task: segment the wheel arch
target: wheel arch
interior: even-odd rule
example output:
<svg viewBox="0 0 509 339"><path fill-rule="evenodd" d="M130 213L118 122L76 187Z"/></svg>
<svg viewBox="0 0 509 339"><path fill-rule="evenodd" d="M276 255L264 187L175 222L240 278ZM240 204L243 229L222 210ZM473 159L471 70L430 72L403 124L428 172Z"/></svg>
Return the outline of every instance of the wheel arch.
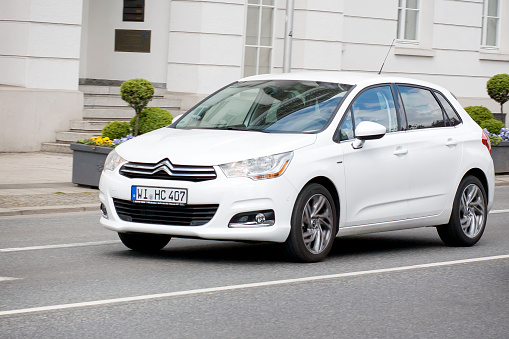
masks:
<svg viewBox="0 0 509 339"><path fill-rule="evenodd" d="M339 217L341 213L340 206L340 200L338 191L336 187L332 181L328 178L323 176L318 176L308 181L303 187L303 188L309 185L314 183L319 184L326 188L329 192L332 195L338 216L337 221L338 219L338 232L339 230Z"/></svg>
<svg viewBox="0 0 509 339"><path fill-rule="evenodd" d="M485 190L486 195L488 198L490 193L489 191L489 187L487 178L485 172L478 168L473 168L466 172L460 181L461 182L465 177L470 176L470 175L475 177L480 180Z"/></svg>

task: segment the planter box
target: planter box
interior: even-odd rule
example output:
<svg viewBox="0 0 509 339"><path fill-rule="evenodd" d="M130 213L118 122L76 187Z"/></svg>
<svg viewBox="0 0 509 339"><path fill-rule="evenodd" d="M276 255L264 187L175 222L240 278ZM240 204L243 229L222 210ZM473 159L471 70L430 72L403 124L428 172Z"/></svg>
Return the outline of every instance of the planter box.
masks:
<svg viewBox="0 0 509 339"><path fill-rule="evenodd" d="M98 187L101 173L107 156L114 148L107 147L95 146L76 143L72 143L70 147L73 152L72 182L76 184L92 186Z"/></svg>
<svg viewBox="0 0 509 339"><path fill-rule="evenodd" d="M497 145L492 147L492 156L494 163L495 169L495 173L499 174L500 173L509 173L509 141L503 141Z"/></svg>

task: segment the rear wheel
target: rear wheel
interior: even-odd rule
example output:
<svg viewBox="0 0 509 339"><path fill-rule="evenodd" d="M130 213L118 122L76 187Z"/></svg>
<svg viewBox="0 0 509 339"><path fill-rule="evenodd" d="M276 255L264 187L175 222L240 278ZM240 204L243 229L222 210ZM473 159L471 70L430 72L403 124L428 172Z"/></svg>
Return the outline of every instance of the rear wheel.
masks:
<svg viewBox="0 0 509 339"><path fill-rule="evenodd" d="M166 246L169 242L171 240L171 236L165 235L142 233L118 233L120 239L125 246L135 251L146 252L154 252L160 250Z"/></svg>
<svg viewBox="0 0 509 339"><path fill-rule="evenodd" d="M481 183L476 177L469 176L464 178L460 184L456 194L450 219L448 224L437 227L438 234L444 243L450 246L471 246L478 242L484 232L487 216L487 201L485 189Z"/></svg>
<svg viewBox="0 0 509 339"><path fill-rule="evenodd" d="M297 199L292 214L290 235L284 245L286 251L294 260L302 262L316 262L325 258L331 249L337 232L337 217L336 208L332 197L328 190L321 185L317 184L312 184L307 186L302 190Z"/></svg>

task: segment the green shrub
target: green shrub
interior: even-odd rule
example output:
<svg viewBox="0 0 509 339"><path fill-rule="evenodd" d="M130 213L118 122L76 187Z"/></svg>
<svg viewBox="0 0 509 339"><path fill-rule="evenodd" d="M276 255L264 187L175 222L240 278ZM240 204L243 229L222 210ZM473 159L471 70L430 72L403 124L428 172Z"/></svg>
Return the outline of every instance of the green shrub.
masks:
<svg viewBox="0 0 509 339"><path fill-rule="evenodd" d="M138 126L140 114L147 105L149 101L153 98L154 92L154 88L152 84L147 80L143 79L132 79L123 83L120 88L121 98L134 108L136 113L135 119L135 123L133 128L134 136L137 136L139 131Z"/></svg>
<svg viewBox="0 0 509 339"><path fill-rule="evenodd" d="M125 137L129 134L131 133L131 128L129 122L124 122L115 121L108 123L102 130L102 137L108 137L112 140L115 139L119 139Z"/></svg>
<svg viewBox="0 0 509 339"><path fill-rule="evenodd" d="M139 120L139 133L140 135L151 131L160 128L164 127L170 124L173 119L173 117L170 112L164 109L156 107L148 107L141 112ZM135 125L135 117L133 117L130 122L132 129Z"/></svg>
<svg viewBox="0 0 509 339"><path fill-rule="evenodd" d="M466 112L470 115L475 122L480 125L483 121L488 120L494 119L494 116L489 109L483 106L469 106L464 108Z"/></svg>
<svg viewBox="0 0 509 339"><path fill-rule="evenodd" d="M504 125L502 122L495 119L489 119L481 122L480 126L484 129L487 129L490 133L495 134L499 134Z"/></svg>
<svg viewBox="0 0 509 339"><path fill-rule="evenodd" d="M509 74L497 74L488 80L487 85L487 91L489 96L494 100L500 104L501 108L501 113L503 113L503 104L509 100Z"/></svg>

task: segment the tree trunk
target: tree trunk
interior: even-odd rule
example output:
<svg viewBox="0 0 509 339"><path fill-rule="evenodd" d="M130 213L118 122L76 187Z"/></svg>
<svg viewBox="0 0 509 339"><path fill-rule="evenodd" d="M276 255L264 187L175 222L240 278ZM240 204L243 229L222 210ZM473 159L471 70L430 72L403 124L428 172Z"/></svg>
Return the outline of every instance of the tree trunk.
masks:
<svg viewBox="0 0 509 339"><path fill-rule="evenodd" d="M138 128L139 124L139 120L140 114L142 112L137 112L136 110L135 130L134 133L135 138L137 135L138 137L139 126Z"/></svg>

